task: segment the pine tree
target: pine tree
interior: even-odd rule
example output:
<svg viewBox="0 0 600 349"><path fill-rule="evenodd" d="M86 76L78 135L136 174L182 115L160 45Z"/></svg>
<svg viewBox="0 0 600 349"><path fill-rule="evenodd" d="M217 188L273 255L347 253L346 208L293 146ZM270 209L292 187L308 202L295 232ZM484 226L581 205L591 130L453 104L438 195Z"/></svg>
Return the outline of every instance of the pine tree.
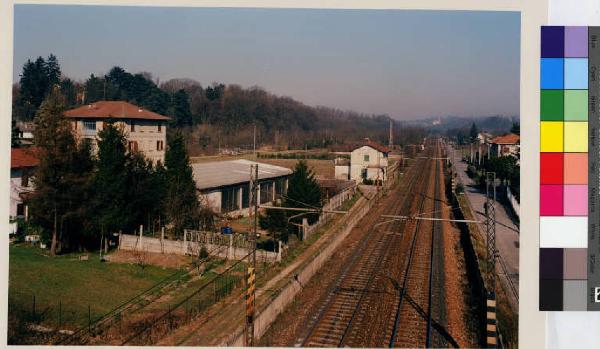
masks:
<svg viewBox="0 0 600 349"><path fill-rule="evenodd" d="M52 54L50 54L47 59L45 63L45 71L47 86L48 89L51 89L55 85L60 83L61 77L61 69L58 60L56 56Z"/></svg>
<svg viewBox="0 0 600 349"><path fill-rule="evenodd" d="M20 146L19 135L20 131L16 124L16 120L14 119L13 119L11 125L12 126L11 133L11 148L16 148Z"/></svg>
<svg viewBox="0 0 600 349"><path fill-rule="evenodd" d="M300 160L296 165L293 172L288 181L288 188L285 200L285 206L289 207L312 208L322 208L321 194L322 195L320 187L316 181L314 171L308 168L306 161ZM305 216L311 224L318 220L318 214L312 213Z"/></svg>
<svg viewBox="0 0 600 349"><path fill-rule="evenodd" d="M179 89L173 96L172 101L172 120L173 126L178 127L191 126L192 122L192 116L190 111L190 107L188 99L188 94L183 89Z"/></svg>
<svg viewBox="0 0 600 349"><path fill-rule="evenodd" d="M470 131L470 138L471 142L474 142L477 138L479 132L475 123L473 121Z"/></svg>
<svg viewBox="0 0 600 349"><path fill-rule="evenodd" d="M74 171L77 161L76 155L77 151L76 143L72 133L70 124L63 115L64 109L64 98L60 93L58 89L54 89L42 104L36 116L35 142L40 150L38 154L39 162L34 178L34 185L35 189L29 200L33 218L47 231L51 231L51 238L50 253L54 256L57 252L59 241L59 222L63 222L65 217L72 211L74 206L80 205L81 201L76 202L73 197L73 187L77 184L75 180L79 174Z"/></svg>
<svg viewBox="0 0 600 349"><path fill-rule="evenodd" d="M199 209L199 204L196 192L196 186L185 146L183 135L179 131L170 137L165 157L166 174L165 172L167 191L165 197L165 211L167 218L171 225L173 233L177 236L181 236L183 229L193 227L197 225L197 221Z"/></svg>
<svg viewBox="0 0 600 349"><path fill-rule="evenodd" d="M127 210L131 216L131 224L127 230L134 230L141 224L149 228L158 217L160 213L161 203L164 196L163 190L164 186L161 165L157 165L156 169L152 166L152 162L147 160L141 153L137 152L130 155L127 165L129 198Z"/></svg>
<svg viewBox="0 0 600 349"><path fill-rule="evenodd" d="M97 232L103 235L120 232L130 227L132 216L127 212L129 199L128 175L127 166L126 140L123 132L113 124L108 122L98 134L98 140L97 169L93 181L95 224Z"/></svg>

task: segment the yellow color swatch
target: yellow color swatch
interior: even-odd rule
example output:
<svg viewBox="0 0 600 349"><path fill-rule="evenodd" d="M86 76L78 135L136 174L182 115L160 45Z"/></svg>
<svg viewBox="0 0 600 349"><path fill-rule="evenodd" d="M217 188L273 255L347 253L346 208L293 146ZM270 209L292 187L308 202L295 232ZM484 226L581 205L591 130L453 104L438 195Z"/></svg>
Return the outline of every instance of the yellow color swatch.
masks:
<svg viewBox="0 0 600 349"><path fill-rule="evenodd" d="M563 152L563 122L553 121L542 121L540 128L540 152ZM586 141L587 143L587 136Z"/></svg>
<svg viewBox="0 0 600 349"><path fill-rule="evenodd" d="M588 122L565 122L564 129L564 152L583 153L588 152Z"/></svg>

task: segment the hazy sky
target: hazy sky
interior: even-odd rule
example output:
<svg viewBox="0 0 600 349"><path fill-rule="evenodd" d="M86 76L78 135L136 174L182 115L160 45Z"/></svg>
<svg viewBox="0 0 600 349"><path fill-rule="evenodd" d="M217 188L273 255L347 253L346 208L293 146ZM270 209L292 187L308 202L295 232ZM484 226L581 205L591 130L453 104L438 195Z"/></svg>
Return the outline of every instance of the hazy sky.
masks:
<svg viewBox="0 0 600 349"><path fill-rule="evenodd" d="M519 110L519 68L520 18L517 12L485 12L451 11L251 9L69 6L47 5L16 5L13 78L18 81L22 66L27 59L54 53L58 57L64 75L82 81L91 74L104 74L116 64L133 73L147 71L164 81L173 78L192 78L206 86L214 81L239 84L247 87L257 85L279 95L286 95L310 105L322 105L368 113L386 113L397 119L415 119L433 116L456 115L472 116L496 114L517 115Z"/></svg>

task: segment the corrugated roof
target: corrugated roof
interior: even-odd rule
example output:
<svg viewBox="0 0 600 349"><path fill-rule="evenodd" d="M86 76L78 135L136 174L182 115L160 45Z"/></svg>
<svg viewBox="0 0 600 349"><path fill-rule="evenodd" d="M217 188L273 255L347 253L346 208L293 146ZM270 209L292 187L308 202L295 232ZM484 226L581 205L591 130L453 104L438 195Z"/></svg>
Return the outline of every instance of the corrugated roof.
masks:
<svg viewBox="0 0 600 349"><path fill-rule="evenodd" d="M259 174L259 179L266 179L290 175L293 171L287 168L273 165L255 162L243 159L226 161L201 163L192 164L193 174L197 189L202 190L249 182L250 178L250 166L254 164L258 164Z"/></svg>
<svg viewBox="0 0 600 349"><path fill-rule="evenodd" d="M171 118L150 111L124 101L99 101L90 104L66 111L64 116L75 118L104 118L127 119L163 120L168 120Z"/></svg>
<svg viewBox="0 0 600 349"><path fill-rule="evenodd" d="M496 137L491 140L490 143L497 144L518 144L520 140L520 136L512 133L510 133L505 135Z"/></svg>
<svg viewBox="0 0 600 349"><path fill-rule="evenodd" d="M20 168L35 167L40 163L37 156L39 149L35 147L30 148L11 148L11 169L16 168Z"/></svg>

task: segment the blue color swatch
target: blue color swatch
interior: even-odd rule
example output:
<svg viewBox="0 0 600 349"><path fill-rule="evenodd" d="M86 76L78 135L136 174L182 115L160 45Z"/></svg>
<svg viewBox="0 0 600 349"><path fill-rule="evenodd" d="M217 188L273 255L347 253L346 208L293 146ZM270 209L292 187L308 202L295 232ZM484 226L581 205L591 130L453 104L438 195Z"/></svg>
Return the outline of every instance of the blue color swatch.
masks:
<svg viewBox="0 0 600 349"><path fill-rule="evenodd" d="M564 89L564 79L563 70L564 58L541 58L541 89Z"/></svg>

